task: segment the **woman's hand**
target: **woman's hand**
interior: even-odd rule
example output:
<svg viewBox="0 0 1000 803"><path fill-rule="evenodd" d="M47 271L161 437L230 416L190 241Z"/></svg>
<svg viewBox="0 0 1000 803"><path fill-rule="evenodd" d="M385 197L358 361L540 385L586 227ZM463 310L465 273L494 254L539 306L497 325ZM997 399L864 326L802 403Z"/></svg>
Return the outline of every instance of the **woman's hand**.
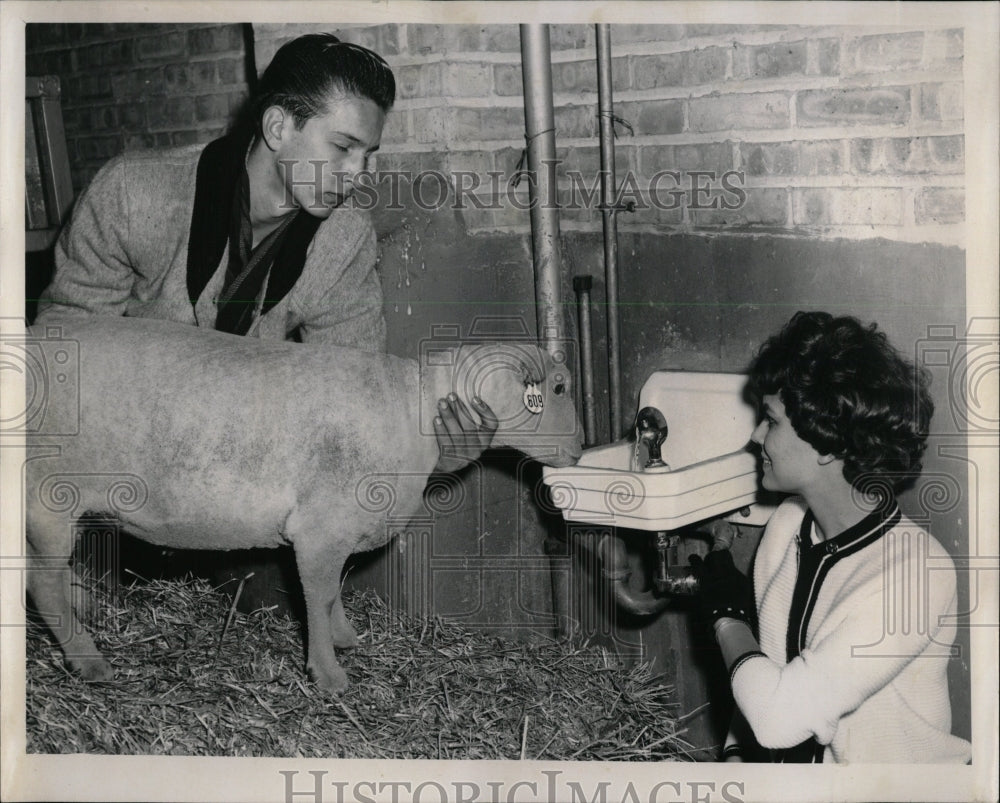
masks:
<svg viewBox="0 0 1000 803"><path fill-rule="evenodd" d="M497 417L489 406L477 397L472 400L472 405L481 422L476 423L464 402L453 393L446 398L438 400L438 414L435 418L433 424L440 451L439 459L434 471L450 473L460 469L479 457L482 452L489 447L498 426Z"/></svg>
<svg viewBox="0 0 1000 803"><path fill-rule="evenodd" d="M690 562L692 570L699 582L698 603L701 614L709 625L713 625L721 618L731 618L741 620L752 627L756 615L752 581L735 567L731 552L727 549L711 551L703 561L697 554L691 557Z"/></svg>

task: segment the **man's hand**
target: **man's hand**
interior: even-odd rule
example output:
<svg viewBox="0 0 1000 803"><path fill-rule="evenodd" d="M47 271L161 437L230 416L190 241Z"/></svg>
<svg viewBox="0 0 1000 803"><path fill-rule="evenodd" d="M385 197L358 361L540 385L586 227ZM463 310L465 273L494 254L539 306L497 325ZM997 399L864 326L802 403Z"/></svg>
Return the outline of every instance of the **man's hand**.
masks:
<svg viewBox="0 0 1000 803"><path fill-rule="evenodd" d="M459 470L477 458L491 443L498 426L497 417L489 406L477 397L472 400L472 405L480 420L477 424L463 401L452 393L447 398L438 400L438 414L435 418L433 424L440 450L440 455L435 471L448 473Z"/></svg>

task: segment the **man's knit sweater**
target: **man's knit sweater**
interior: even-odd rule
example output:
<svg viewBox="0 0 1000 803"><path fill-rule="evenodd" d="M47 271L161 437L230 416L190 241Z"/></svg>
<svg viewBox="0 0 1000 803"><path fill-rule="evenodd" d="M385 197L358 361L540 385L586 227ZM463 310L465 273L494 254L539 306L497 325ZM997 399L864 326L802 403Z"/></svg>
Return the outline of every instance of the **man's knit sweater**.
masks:
<svg viewBox="0 0 1000 803"><path fill-rule="evenodd" d="M787 749L813 737L824 747L824 762L966 762L970 756L970 743L951 734L951 713L946 672L955 637L956 575L951 557L934 538L901 514L895 502L841 534L822 542L813 537L812 518L802 498L792 497L777 509L767 526L755 559L754 581L763 656L746 659L733 674L733 692L739 708L762 746ZM790 623L796 581L802 562L809 563L808 575Z"/></svg>
<svg viewBox="0 0 1000 803"><path fill-rule="evenodd" d="M150 317L209 327L214 326L216 315L214 300L222 289L229 249L194 306L189 298L186 283L188 248L199 156L205 146L197 145L163 151L125 153L104 166L77 202L71 222L61 235L55 251L56 273L39 304L39 323L54 314L73 309L102 314ZM380 281L375 270L376 254L375 236L368 214L345 206L337 209L319 227L308 249L302 274L284 298L257 321L248 334L267 339L285 339L297 328L304 341L333 343L375 351L385 350L385 329Z"/></svg>

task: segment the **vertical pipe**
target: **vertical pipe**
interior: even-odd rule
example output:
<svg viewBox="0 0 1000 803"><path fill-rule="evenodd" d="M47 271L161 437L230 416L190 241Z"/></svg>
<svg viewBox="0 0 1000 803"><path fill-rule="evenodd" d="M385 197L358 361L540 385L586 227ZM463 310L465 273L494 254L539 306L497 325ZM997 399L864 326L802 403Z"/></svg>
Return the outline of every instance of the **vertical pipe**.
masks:
<svg viewBox="0 0 1000 803"><path fill-rule="evenodd" d="M528 167L533 258L535 266L535 292L539 340L548 351L554 351L565 334L560 301L561 256L559 238L559 213L556 180L556 159L549 34L548 25L523 23L520 27Z"/></svg>
<svg viewBox="0 0 1000 803"><path fill-rule="evenodd" d="M577 297L581 379L580 383L586 446L594 446L597 442L595 404L595 398L593 386L593 361L590 307L590 293L593 279L588 275L574 276L573 284Z"/></svg>
<svg viewBox="0 0 1000 803"><path fill-rule="evenodd" d="M618 252L616 196L617 192L615 165L612 83L610 42L610 25L597 23L598 92L602 194L602 212L606 282L610 415L611 441L622 437L621 373L620 332L618 313Z"/></svg>
<svg viewBox="0 0 1000 803"><path fill-rule="evenodd" d="M553 354L562 347L561 341L565 335L560 298L561 257L559 238L559 215L556 180L556 161L549 32L547 24L521 24L520 29L524 105L525 115L532 246L535 280L535 294L538 336L543 347ZM568 546L566 539L551 533L544 541L544 550L549 557L552 592L552 607L558 636L565 637L570 633Z"/></svg>

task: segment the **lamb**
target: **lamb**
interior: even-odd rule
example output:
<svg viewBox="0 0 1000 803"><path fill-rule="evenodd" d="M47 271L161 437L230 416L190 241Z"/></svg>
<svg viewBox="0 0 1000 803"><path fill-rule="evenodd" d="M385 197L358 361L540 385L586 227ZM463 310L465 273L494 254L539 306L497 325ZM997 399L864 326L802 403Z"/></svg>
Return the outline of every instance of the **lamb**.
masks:
<svg viewBox="0 0 1000 803"><path fill-rule="evenodd" d="M174 548L225 550L292 544L305 596L307 615L307 669L318 686L334 694L349 684L333 648L355 647L358 639L344 612L340 596L341 570L348 555L381 546L387 539L383 508L365 503L365 487L375 477L395 494L394 516L412 515L419 508L424 488L439 456L431 425L437 399L454 390L465 399L477 394L496 412L500 424L493 445L510 446L551 465L573 465L580 455L581 430L570 391L568 369L535 345L503 342L442 348L421 366L416 361L334 346L260 341L163 321L68 314L59 321L64 341L79 343L79 395L49 387L41 431L29 437L25 478L29 594L61 646L67 666L91 682L111 679L113 670L77 617L72 601L69 557L73 549L74 519L85 512L110 511L124 530L151 543ZM55 322L47 321L46 330L29 333L42 339Z"/></svg>

